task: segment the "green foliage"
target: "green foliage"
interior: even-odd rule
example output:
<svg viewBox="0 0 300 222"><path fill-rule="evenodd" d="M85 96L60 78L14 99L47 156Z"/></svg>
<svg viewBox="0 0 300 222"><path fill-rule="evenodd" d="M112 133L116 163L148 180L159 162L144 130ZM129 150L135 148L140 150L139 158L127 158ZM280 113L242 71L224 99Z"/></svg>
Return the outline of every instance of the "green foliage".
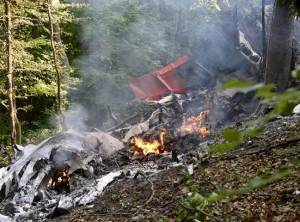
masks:
<svg viewBox="0 0 300 222"><path fill-rule="evenodd" d="M38 81L34 86L33 86L29 89L33 94L38 95L43 95L47 97L51 96L54 97L55 97L56 93L56 84L57 83L53 82L49 84L46 84L43 82L39 80Z"/></svg>
<svg viewBox="0 0 300 222"><path fill-rule="evenodd" d="M262 99L262 102L271 107L272 111L269 116L273 116L280 115L286 116L292 114L292 111L295 106L300 103L300 91L297 89L291 88L282 93L280 92L276 92L274 85L270 84L264 85L260 84L256 85L252 83L248 82L243 82L238 80L234 80L224 84L224 89L232 88L236 90L242 92L246 92L250 90L256 89L256 94L258 98ZM296 70L292 72L293 77L297 78L299 70Z"/></svg>
<svg viewBox="0 0 300 222"><path fill-rule="evenodd" d="M13 155L13 151L12 147L8 146L9 147L5 147L5 153L2 153L2 155L0 155L0 167L4 167L10 164L12 153Z"/></svg>
<svg viewBox="0 0 300 222"><path fill-rule="evenodd" d="M261 88L257 90L257 95L262 98L264 103L272 107L273 111L269 114L270 117L274 116L279 115L287 116L292 114L293 109L296 105L300 103L300 91L296 89L289 89L286 91L282 93L276 93L273 91L273 87L270 85L268 85Z"/></svg>
<svg viewBox="0 0 300 222"><path fill-rule="evenodd" d="M251 126L247 127L244 131L239 132L237 129L231 128L227 128L223 130L222 134L223 140L224 138L224 143L220 143L215 145L210 148L211 153L222 154L231 151L237 148L243 143L250 137L254 137L258 135L261 132L262 126L258 125L256 126Z"/></svg>
<svg viewBox="0 0 300 222"><path fill-rule="evenodd" d="M224 84L223 87L225 89L240 89L240 90L247 87L250 87L255 85L255 83L248 82L244 81L242 81L235 79L236 80L232 80Z"/></svg>
<svg viewBox="0 0 300 222"><path fill-rule="evenodd" d="M257 93L258 96L262 98L270 98L276 95L275 90L275 86L272 84L267 84L269 85L265 85L259 88L256 93Z"/></svg>
<svg viewBox="0 0 300 222"><path fill-rule="evenodd" d="M47 10L48 0L25 0L23 1L16 1L12 6L12 21L14 29L12 33L13 37L14 82L14 89L16 96L16 101L19 119L23 127L23 131L26 135L28 129L35 130L39 125L43 127L49 122L49 118L53 113L55 105L56 85L56 80L49 34L49 26ZM7 109L6 90L6 59L4 45L1 43L0 52L0 98L2 105L0 108L0 114L7 118L8 113ZM62 25L71 22L72 18L67 10L63 8L53 10L53 21ZM1 129L0 138L0 142L5 143L7 136L8 120L4 121L0 119ZM4 20L0 20L0 31L4 34ZM62 70L62 76L65 81L69 78L68 73ZM57 44L58 51L67 46ZM0 42L4 42L4 36L0 34ZM3 3L0 6L0 13L3 14ZM68 32L73 30L62 31L66 36ZM66 90L65 84L63 87ZM34 123L39 122L39 124Z"/></svg>
<svg viewBox="0 0 300 222"><path fill-rule="evenodd" d="M47 126L43 126L41 127L39 126L40 129L36 130L28 130L25 135L26 141L26 143L31 144L36 144L40 143L44 140L50 137L55 135L57 132L57 130L55 129L50 129L45 127ZM38 124L40 124L39 122ZM43 127L45 128L42 128Z"/></svg>
<svg viewBox="0 0 300 222"><path fill-rule="evenodd" d="M234 89L242 92L246 92L250 89L256 89L256 95L261 99L263 103L272 108L271 112L263 118L262 117L259 124L255 128L251 127L242 132L238 132L238 129L229 128L225 129L222 134L223 138L225 142L223 143L217 144L211 147L210 152L222 154L233 150L237 148L250 137L254 137L258 135L261 131L265 122L269 119L275 116L280 115L287 116L292 114L293 109L296 105L300 103L300 90L291 88L282 93L276 93L275 88L272 84L266 85L256 85L252 83L246 82L242 82L238 80L234 80L224 84L224 88L227 89L233 88Z"/></svg>

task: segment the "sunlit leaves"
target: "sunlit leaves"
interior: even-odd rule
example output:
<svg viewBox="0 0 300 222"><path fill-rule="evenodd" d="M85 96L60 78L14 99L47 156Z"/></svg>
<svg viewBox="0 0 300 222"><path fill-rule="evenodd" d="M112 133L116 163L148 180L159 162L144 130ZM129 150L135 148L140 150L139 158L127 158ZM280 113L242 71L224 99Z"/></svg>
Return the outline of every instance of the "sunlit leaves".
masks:
<svg viewBox="0 0 300 222"><path fill-rule="evenodd" d="M254 83L244 81L240 81L240 80L235 79L227 82L223 85L224 89L229 89L231 88L236 89L240 89L253 86L256 84Z"/></svg>
<svg viewBox="0 0 300 222"><path fill-rule="evenodd" d="M41 81L38 81L34 86L30 87L30 90L32 94L39 96L43 95L49 97L47 96L51 96L55 97L56 93L56 85L53 81L51 84L46 84Z"/></svg>
<svg viewBox="0 0 300 222"><path fill-rule="evenodd" d="M253 127L249 127L245 130L240 132L237 129L233 128L227 128L223 130L222 135L224 142L222 143L217 144L211 147L210 152L218 154L221 154L229 152L236 149L237 148L248 139L248 138L257 136L261 133L262 127L260 126L255 126Z"/></svg>
<svg viewBox="0 0 300 222"><path fill-rule="evenodd" d="M235 79L225 83L223 86L224 89L227 90L234 90L238 92L244 93L253 92L262 88L266 86L265 85L261 83L255 83L244 81L242 81Z"/></svg>
<svg viewBox="0 0 300 222"><path fill-rule="evenodd" d="M271 98L275 96L276 96L275 90L275 86L272 84L268 84L263 86L258 89L257 90L256 92L257 96L265 99Z"/></svg>

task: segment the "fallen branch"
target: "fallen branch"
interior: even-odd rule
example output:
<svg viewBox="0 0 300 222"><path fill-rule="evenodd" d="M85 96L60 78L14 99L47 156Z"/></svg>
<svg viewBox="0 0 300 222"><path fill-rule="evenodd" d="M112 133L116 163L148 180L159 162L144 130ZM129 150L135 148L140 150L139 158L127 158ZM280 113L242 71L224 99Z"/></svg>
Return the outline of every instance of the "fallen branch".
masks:
<svg viewBox="0 0 300 222"><path fill-rule="evenodd" d="M151 187L151 194L147 201L141 206L143 207L149 204L152 200L155 194L154 185L150 179L146 176L144 172L140 171L139 170L135 176L135 178L139 175L141 175L150 183Z"/></svg>

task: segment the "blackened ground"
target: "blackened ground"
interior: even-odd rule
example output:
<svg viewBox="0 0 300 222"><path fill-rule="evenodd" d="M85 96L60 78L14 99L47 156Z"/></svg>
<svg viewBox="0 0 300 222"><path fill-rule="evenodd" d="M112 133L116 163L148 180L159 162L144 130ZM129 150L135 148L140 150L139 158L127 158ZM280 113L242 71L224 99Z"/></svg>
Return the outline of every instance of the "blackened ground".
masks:
<svg viewBox="0 0 300 222"><path fill-rule="evenodd" d="M153 176L140 175L135 179L127 179L119 180L108 186L104 194L91 205L75 209L68 215L53 219L53 221L173 221L189 221L187 217L193 214L179 204L192 192L197 192L205 196L212 192L216 192L224 190L237 189L244 186L252 178L289 166L291 159L300 159L300 118L285 118L271 121L260 136L250 139L238 150L219 157L208 155L205 160L197 160L197 165L192 176L188 174L185 167L181 166L165 171ZM251 193L237 195L209 205L201 210L204 221L300 221L300 167L293 168L292 175L275 181ZM197 155L190 153L190 159Z"/></svg>

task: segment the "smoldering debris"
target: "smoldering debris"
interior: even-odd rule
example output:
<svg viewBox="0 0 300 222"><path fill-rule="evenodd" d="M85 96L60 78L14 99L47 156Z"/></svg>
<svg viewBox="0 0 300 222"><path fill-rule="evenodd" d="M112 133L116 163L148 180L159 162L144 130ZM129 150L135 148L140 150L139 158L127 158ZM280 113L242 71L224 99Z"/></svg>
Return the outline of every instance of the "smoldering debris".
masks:
<svg viewBox="0 0 300 222"><path fill-rule="evenodd" d="M16 146L16 156L11 166L0 169L1 181L0 179L1 196L0 213L19 221L26 221L30 219L42 221L49 217L58 216L68 212L77 206L89 204L102 193L106 186L118 178L122 181L122 177L134 176L137 171L147 171L151 174L183 163L182 155L198 148L205 152L210 139L209 132L215 130L211 115L214 115L215 120L220 124L224 123L225 119L215 114L215 110L221 110L233 116L237 113L242 114L243 110L236 107L233 110L230 104L235 104L239 97L243 98L252 96L238 92L231 95L217 93L215 88L209 90L201 90L191 91L185 95L171 95L159 101L149 102L156 108L152 114L147 114L142 118L129 122L122 128L115 129L109 133L98 131L86 133L80 133L73 131L68 131L48 139L38 145L29 145L25 147Z"/></svg>
<svg viewBox="0 0 300 222"><path fill-rule="evenodd" d="M34 190L42 186L46 186L42 182L49 171L58 169L62 166L67 165L69 169L69 175L79 169L88 170L87 167L89 162L98 155L109 155L113 152L115 152L123 148L123 144L109 135L101 132L95 133L88 133L84 135L74 132L69 131L46 140L37 146L33 145L28 145L27 147L23 147L16 145L17 154L18 157L11 166L0 169L0 174L2 178L0 183L2 198L8 196L12 189L22 189L22 187L26 186L30 180L34 179L32 186Z"/></svg>
<svg viewBox="0 0 300 222"><path fill-rule="evenodd" d="M33 145L29 145L25 147L15 145L16 155L12 165L0 169L1 181L0 179L1 196L1 200L5 200L9 199L17 206L31 205L34 201L39 200L47 199L48 194L46 192L47 188L52 188L59 192L70 192L69 176L75 172L80 170L87 174L91 174L93 170L91 163L101 161L102 158L116 152L124 147L122 143L107 133L97 132L82 134L72 131L67 131L46 140L37 146Z"/></svg>

